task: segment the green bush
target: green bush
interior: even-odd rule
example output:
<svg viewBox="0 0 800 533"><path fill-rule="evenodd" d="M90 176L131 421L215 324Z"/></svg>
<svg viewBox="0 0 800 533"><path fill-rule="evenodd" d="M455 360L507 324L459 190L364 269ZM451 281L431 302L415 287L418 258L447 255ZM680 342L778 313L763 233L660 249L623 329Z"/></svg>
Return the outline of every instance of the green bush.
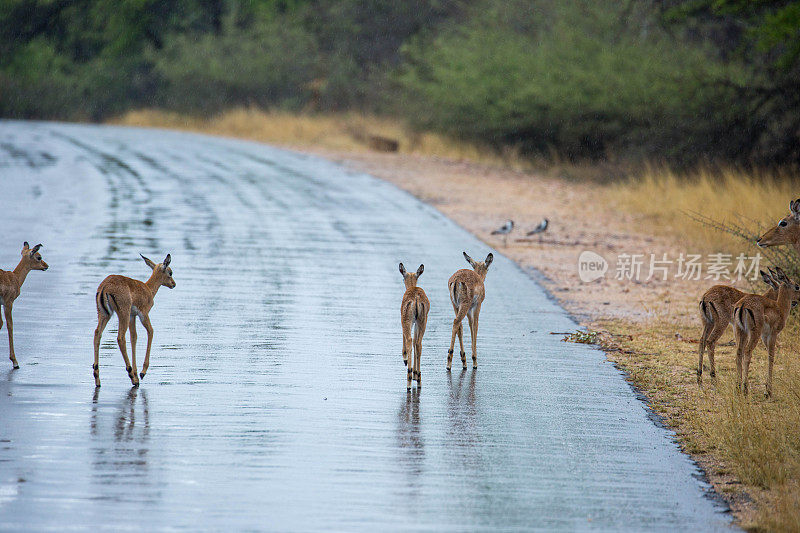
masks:
<svg viewBox="0 0 800 533"><path fill-rule="evenodd" d="M265 21L253 27L241 29L229 24L222 35L206 34L197 35L183 34L170 37L163 48L154 58L154 71L159 80L158 102L167 108L185 111L215 112L225 108L240 105L255 105L265 107L280 104L289 107L298 107L308 99L307 84L315 78L317 59L316 47L313 37L298 27L287 26L275 21Z"/></svg>
<svg viewBox="0 0 800 533"><path fill-rule="evenodd" d="M472 20L469 26L456 26L430 42L418 41L406 49L408 65L398 77L405 90L404 106L413 109L418 123L464 137L482 140L498 145L514 144L529 152L546 153L553 149L570 158L601 157L632 151L667 159L696 159L700 154L734 152L736 147L727 145L723 135L736 115L721 81L739 73L710 59L702 50L677 45L657 29L621 20L614 2L582 2L562 3L529 15L527 22L489 10Z"/></svg>

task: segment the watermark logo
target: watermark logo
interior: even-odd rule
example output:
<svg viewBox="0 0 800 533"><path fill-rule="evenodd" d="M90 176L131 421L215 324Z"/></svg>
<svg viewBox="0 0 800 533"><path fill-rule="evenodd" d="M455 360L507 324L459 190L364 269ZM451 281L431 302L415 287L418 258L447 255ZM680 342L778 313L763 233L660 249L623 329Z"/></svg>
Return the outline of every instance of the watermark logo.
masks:
<svg viewBox="0 0 800 533"><path fill-rule="evenodd" d="M578 272L580 280L585 283L591 282L603 277L608 270L609 265L604 257L592 251L585 250L581 253L578 259Z"/></svg>
<svg viewBox="0 0 800 533"><path fill-rule="evenodd" d="M688 280L735 281L746 279L751 280L758 279L761 257L758 253L753 256L712 253L704 257L700 254L682 254L672 257L665 253L658 256L654 254L619 253L616 257L613 278L620 281L648 281L652 280L665 281L669 278ZM581 282L588 283L604 277L610 268L607 260L596 252L585 250L578 257L578 274Z"/></svg>

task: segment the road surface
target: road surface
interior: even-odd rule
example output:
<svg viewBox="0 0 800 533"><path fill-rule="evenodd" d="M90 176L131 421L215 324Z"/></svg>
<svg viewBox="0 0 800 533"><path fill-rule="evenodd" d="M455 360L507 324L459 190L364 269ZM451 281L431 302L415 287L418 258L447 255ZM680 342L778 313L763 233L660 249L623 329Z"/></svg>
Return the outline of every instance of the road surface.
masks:
<svg viewBox="0 0 800 533"><path fill-rule="evenodd" d="M489 271L480 325L478 370L461 371L457 352L452 373L444 370L453 314L446 286L451 273L466 266L461 251L481 259L491 250L433 209L386 183L315 158L252 143L162 131L40 123L0 122L0 267L14 268L22 242L39 243L50 270L31 273L15 306L15 338L20 370L11 371L4 331L0 335L0 527L5 530L453 530L727 530L730 515L711 497L694 464L678 450L671 433L655 424L619 371L594 347L564 343L549 333L578 327L522 270L497 253ZM160 261L169 251L178 288L159 291L151 317L155 333L150 369L139 390L131 388L116 342L116 316L105 333L101 349L101 389L95 390L91 371L96 287L108 273L146 279L149 273L138 252ZM396 265L402 260L409 269L426 264L420 283L432 302L422 353L423 390L406 393L399 316L403 284ZM139 366L143 359L146 334L139 327Z"/></svg>

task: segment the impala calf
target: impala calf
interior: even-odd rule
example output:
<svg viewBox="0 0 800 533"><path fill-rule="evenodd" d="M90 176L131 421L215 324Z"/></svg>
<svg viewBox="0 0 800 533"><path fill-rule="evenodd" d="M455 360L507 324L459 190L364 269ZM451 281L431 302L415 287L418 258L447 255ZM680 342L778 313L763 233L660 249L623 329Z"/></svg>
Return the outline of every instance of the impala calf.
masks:
<svg viewBox="0 0 800 533"><path fill-rule="evenodd" d="M463 252L464 257L471 266L473 270L465 269L459 270L452 275L448 282L450 298L456 315L453 324L450 347L447 360L447 370L451 369L456 334L459 340L461 357L463 368L467 368L466 358L463 341L463 328L462 323L465 316L467 317L471 335L473 368L477 368L477 350L476 346L479 316L482 303L485 297L484 281L489 267L493 260L493 254L489 253L484 262L476 262L465 252Z"/></svg>
<svg viewBox="0 0 800 533"><path fill-rule="evenodd" d="M774 279L780 283L776 300L772 300L764 296L756 295L746 295L734 305L734 325L737 343L737 386L747 395L749 368L753 351L760 337L768 351L768 374L766 388L766 397L772 396L772 387L773 367L777 337L786 324L791 308L800 301L800 286L790 279L780 268L776 268Z"/></svg>
<svg viewBox="0 0 800 533"><path fill-rule="evenodd" d="M729 325L733 323L733 310L736 303L748 294L728 285L715 285L705 292L699 304L701 318L704 328L699 343L699 359L697 371L698 383L702 379L704 351L707 347L711 378L715 377L715 362L714 355L716 344ZM772 300L776 299L779 283L768 273L760 271L763 281L771 287L763 296Z"/></svg>
<svg viewBox="0 0 800 533"><path fill-rule="evenodd" d="M50 267L43 260L39 250L43 244L38 244L31 249L28 243L24 241L20 261L13 271L0 270L0 307L3 307L9 342L9 357L15 370L19 368L18 362L15 356L13 340L13 322L12 315L13 303L20 294L21 288L30 270L46 270ZM3 320L0 316L0 329L3 325Z"/></svg>
<svg viewBox="0 0 800 533"><path fill-rule="evenodd" d="M113 313L117 313L119 323L117 341L133 386L139 386L139 377L144 378L148 368L153 335L153 329L150 322L149 313L154 303L154 298L161 285L173 289L176 285L169 267L172 258L168 253L163 263L157 264L142 255L141 257L152 270L150 278L145 282L118 275L110 275L101 282L96 293L96 301L98 317L98 324L94 334L94 362L93 369L96 387L100 387L99 370L99 348L102 334ZM138 317L148 334L146 354L141 374L137 377L136 362L136 345L137 337L135 322ZM131 342L131 361L129 361L126 349L125 333L130 328Z"/></svg>
<svg viewBox="0 0 800 533"><path fill-rule="evenodd" d="M761 247L768 247L785 245L789 245L793 246L796 252L800 255L800 198L790 202L790 213L779 221L777 225L771 228L767 231L761 237L757 239L756 244Z"/></svg>
<svg viewBox="0 0 800 533"><path fill-rule="evenodd" d="M421 264L415 273L406 271L401 262L398 269L403 277L406 290L401 301L401 320L403 339L403 349L402 354L404 363L407 367L407 389L410 390L412 385L412 379L416 379L419 388L421 385L421 370L420 366L422 349L422 339L425 332L427 317L430 307L429 301L423 289L417 286L418 279L424 271L424 265Z"/></svg>

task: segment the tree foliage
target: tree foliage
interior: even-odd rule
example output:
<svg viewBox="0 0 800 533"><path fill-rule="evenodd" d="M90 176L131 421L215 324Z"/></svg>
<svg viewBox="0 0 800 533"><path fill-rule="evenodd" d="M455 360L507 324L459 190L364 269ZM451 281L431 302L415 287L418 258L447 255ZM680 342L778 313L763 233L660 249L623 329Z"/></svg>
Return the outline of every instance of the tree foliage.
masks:
<svg viewBox="0 0 800 533"><path fill-rule="evenodd" d="M774 0L403 0L0 0L0 117L99 119L142 105L199 113L213 113L232 106L247 105L312 110L363 110L393 114L421 125L499 146L514 145L527 152L557 153L570 158L635 157L689 164L708 159L761 164L800 163L800 1Z"/></svg>

